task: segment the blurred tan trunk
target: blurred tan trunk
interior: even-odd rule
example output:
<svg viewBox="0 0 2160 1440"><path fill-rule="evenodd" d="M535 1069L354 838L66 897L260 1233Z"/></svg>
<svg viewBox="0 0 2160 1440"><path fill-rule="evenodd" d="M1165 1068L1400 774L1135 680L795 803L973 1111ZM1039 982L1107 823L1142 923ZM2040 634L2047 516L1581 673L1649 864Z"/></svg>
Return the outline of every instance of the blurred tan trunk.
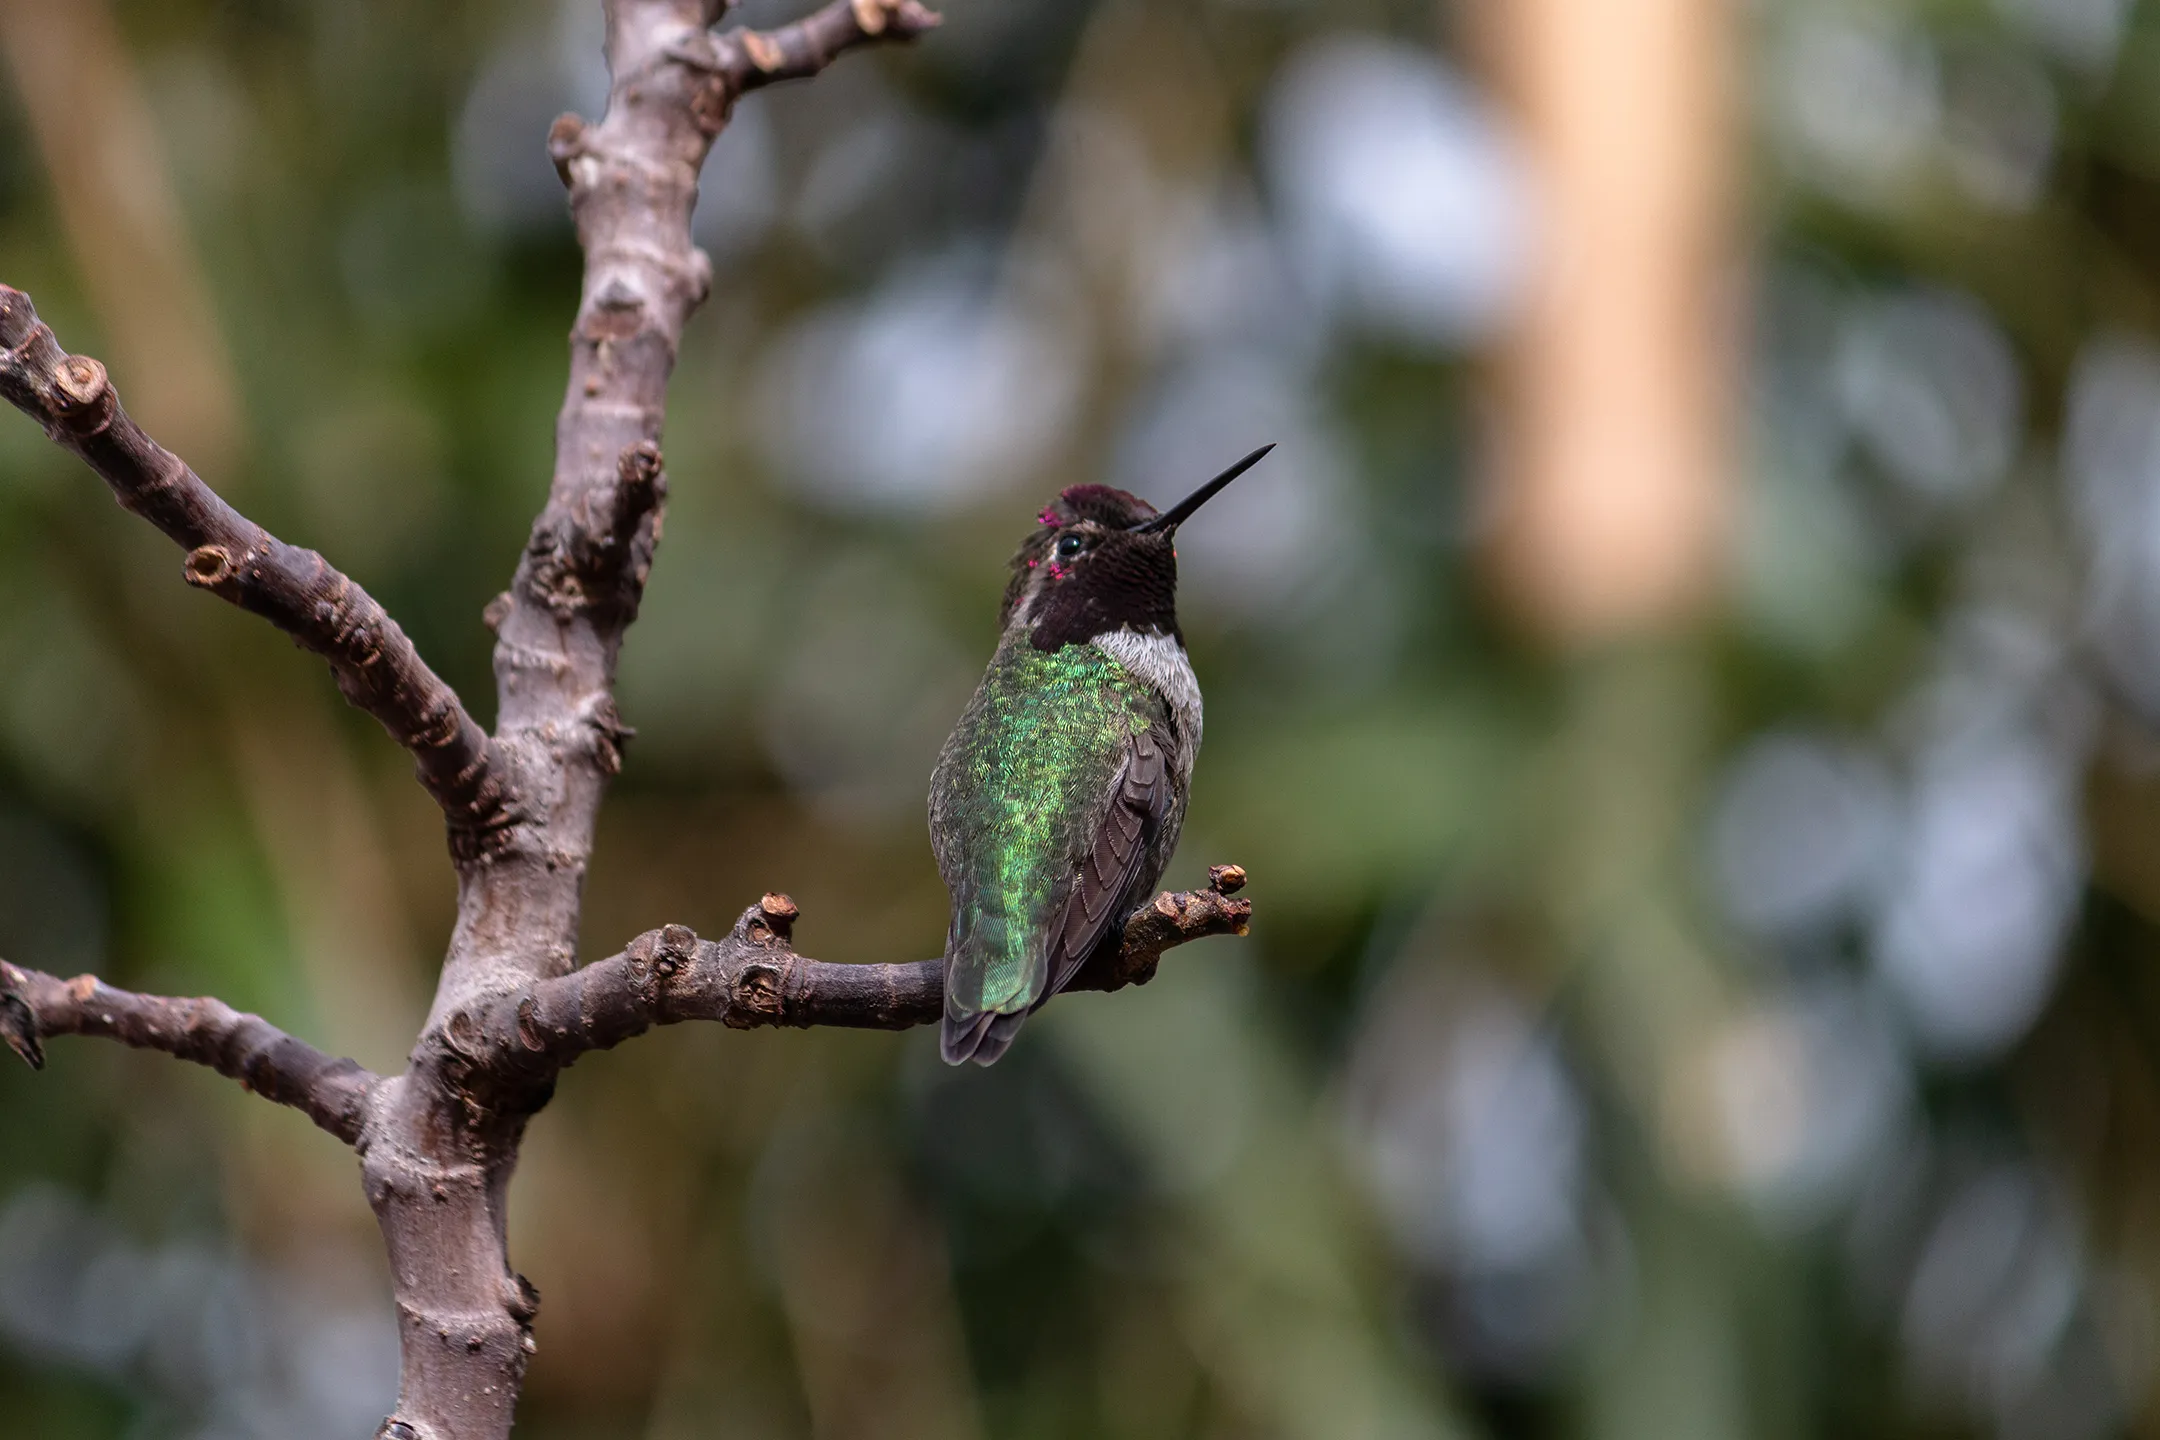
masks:
<svg viewBox="0 0 2160 1440"><path fill-rule="evenodd" d="M239 443L239 419L230 362L186 228L141 79L105 0L0 0L0 46L38 147L85 293L106 335L111 368L130 412L152 433L222 489Z"/></svg>
<svg viewBox="0 0 2160 1440"><path fill-rule="evenodd" d="M1737 396L1731 168L1739 133L1729 89L1737 9L1727 0L1494 0L1481 11L1486 51L1518 114L1533 171L1541 234L1525 310L1501 362L1500 503L1490 562L1506 603L1535 630L1562 642L1583 642L1684 622L1713 596L1722 564L1731 486L1728 413Z"/></svg>

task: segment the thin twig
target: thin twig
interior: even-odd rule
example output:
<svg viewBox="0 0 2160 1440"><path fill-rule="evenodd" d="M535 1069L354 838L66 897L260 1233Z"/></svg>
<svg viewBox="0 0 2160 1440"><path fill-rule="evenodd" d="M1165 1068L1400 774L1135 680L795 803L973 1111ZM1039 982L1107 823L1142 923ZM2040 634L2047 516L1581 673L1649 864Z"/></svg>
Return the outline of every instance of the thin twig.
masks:
<svg viewBox="0 0 2160 1440"><path fill-rule="evenodd" d="M447 684L430 670L401 629L363 589L313 551L287 545L234 510L179 458L161 447L126 414L103 366L91 357L67 355L24 293L0 284L0 393L105 479L122 506L148 520L186 551L185 580L271 621L303 647L327 659L345 697L380 721L392 738L414 754L419 777L450 820L454 845L477 845L501 821L505 793L492 767L488 739Z"/></svg>
<svg viewBox="0 0 2160 1440"><path fill-rule="evenodd" d="M767 31L739 29L724 33L716 40L717 66L735 97L775 83L812 77L849 49L859 45L916 38L939 24L941 17L915 0L836 0L799 21Z"/></svg>
<svg viewBox="0 0 2160 1440"><path fill-rule="evenodd" d="M0 1039L35 1069L43 1066L42 1040L59 1035L103 1036L135 1048L157 1050L212 1069L272 1101L295 1108L348 1145L356 1143L366 1120L367 1097L379 1078L353 1060L330 1056L253 1014L238 1012L217 999L149 996L113 987L88 974L66 979L0 962Z"/></svg>

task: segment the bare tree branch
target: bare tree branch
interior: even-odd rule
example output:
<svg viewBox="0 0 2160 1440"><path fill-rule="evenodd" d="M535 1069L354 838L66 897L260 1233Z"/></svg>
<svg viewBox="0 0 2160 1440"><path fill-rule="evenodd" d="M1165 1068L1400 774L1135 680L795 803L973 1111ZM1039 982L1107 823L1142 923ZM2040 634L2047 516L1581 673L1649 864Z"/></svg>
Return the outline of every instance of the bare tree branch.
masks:
<svg viewBox="0 0 2160 1440"><path fill-rule="evenodd" d="M364 590L313 551L289 546L240 515L176 456L159 446L125 412L103 366L91 357L67 355L24 293L0 284L0 395L42 425L54 441L78 455L105 479L122 506L148 520L187 552L183 576L192 584L268 619L300 645L327 659L346 698L379 720L392 737L414 754L419 777L448 815L454 844L474 845L501 822L505 796L490 764L488 739L449 687L430 670L400 628Z"/></svg>
<svg viewBox="0 0 2160 1440"><path fill-rule="evenodd" d="M667 386L685 324L711 287L711 263L690 241L699 170L742 88L708 29L727 8L723 0L607 0L607 52L612 78L606 113L596 125L565 115L548 135L586 260L549 491L507 592L487 608L497 635L498 724L491 748L509 795L505 823L486 849L458 853L459 912L433 1005L407 1074L383 1082L362 1142L362 1177L389 1251L402 1337L399 1407L380 1432L397 1440L495 1440L507 1434L532 1342L536 1295L508 1266L505 1203L525 1121L547 1101L547 1087L497 1083L461 1047L462 1018L504 996L571 971L597 810L627 737L612 692L623 632L635 617L660 533L666 489L659 451ZM870 36L880 17L907 14L878 38L906 39L919 28L911 0L860 0L854 26Z"/></svg>
<svg viewBox="0 0 2160 1440"><path fill-rule="evenodd" d="M548 148L565 183L586 265L549 493L508 591L488 609L497 631L498 724L494 744L516 777L514 819L484 863L464 864L460 918L430 1021L433 1027L482 996L567 971L574 961L579 896L599 802L628 734L616 712L612 686L623 632L635 618L661 529L665 495L659 449L667 387L687 318L710 291L711 263L690 241L702 162L738 96L749 88L814 71L847 48L878 41L906 41L937 24L917 0L843 0L781 30L713 36L708 27L728 8L722 0L613 0L607 7L611 86L606 114L596 125L566 114L551 129Z"/></svg>
<svg viewBox="0 0 2160 1440"><path fill-rule="evenodd" d="M238 1012L217 999L148 996L113 987L88 974L66 979L0 962L0 1039L34 1068L43 1067L42 1039L60 1035L104 1036L136 1048L155 1050L213 1069L272 1101L295 1108L347 1145L356 1143L363 1130L369 1094L380 1078L353 1060L330 1056L254 1015Z"/></svg>
<svg viewBox="0 0 2160 1440"><path fill-rule="evenodd" d="M445 1037L463 1064L497 1082L543 1085L584 1053L621 1044L655 1026L702 1020L742 1029L764 1026L902 1029L936 1022L943 1007L942 959L898 964L833 964L798 955L791 946L797 907L785 895L768 895L742 915L724 940L701 940L687 927L673 924L638 936L622 952L561 977L536 983L453 1018ZM1196 939L1246 933L1251 902L1232 897L1245 881L1239 866L1217 866L1205 890L1163 894L1128 918L1120 951L1112 964L1083 970L1069 990L1114 990L1150 980L1164 951Z"/></svg>
<svg viewBox="0 0 2160 1440"><path fill-rule="evenodd" d="M289 548L243 518L127 417L97 361L66 355L23 295L0 285L0 392L98 470L121 500L187 549L187 579L263 616L329 660L343 690L414 753L422 779L448 814L459 883L458 915L430 1014L403 1074L380 1078L215 1001L162 999L0 965L0 1038L36 1065L47 1036L95 1033L212 1066L354 1144L391 1263L402 1356L398 1407L377 1432L385 1440L505 1440L531 1353L538 1295L508 1264L506 1202L524 1130L568 1063L658 1025L705 1018L726 1024L902 1028L935 1020L942 1006L941 963L833 966L794 953L792 901L771 894L715 942L673 925L637 938L623 953L574 971L584 878L599 804L627 737L612 698L618 652L641 603L668 494L659 446L667 386L686 321L711 286L711 265L689 239L700 167L738 97L764 85L812 75L852 46L914 38L938 22L917 0L838 0L788 27L711 33L728 0L607 0L610 101L597 125L565 115L548 136L587 260L549 491L507 591L486 610L497 637L498 729L487 738L377 603L312 552ZM1127 919L1121 948L1070 987L1108 990L1148 980L1165 950L1202 936L1245 933L1244 872L1225 865L1202 891L1162 895Z"/></svg>
<svg viewBox="0 0 2160 1440"><path fill-rule="evenodd" d="M737 29L717 37L715 67L725 78L732 97L782 81L813 77L846 50L862 44L898 39L911 40L937 26L942 18L914 0L836 0L801 20L769 31Z"/></svg>

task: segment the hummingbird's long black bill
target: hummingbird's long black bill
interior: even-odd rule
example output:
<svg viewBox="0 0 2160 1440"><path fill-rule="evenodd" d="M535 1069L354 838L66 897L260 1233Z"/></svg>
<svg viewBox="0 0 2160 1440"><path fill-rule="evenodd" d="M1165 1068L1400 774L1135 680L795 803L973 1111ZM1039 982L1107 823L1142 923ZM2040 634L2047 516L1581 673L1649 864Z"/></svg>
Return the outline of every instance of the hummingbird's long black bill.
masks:
<svg viewBox="0 0 2160 1440"><path fill-rule="evenodd" d="M1206 483L1171 509L1131 527L1131 533L1155 533L1173 531L1210 499L1267 455L1276 446L1272 442L1257 449Z"/></svg>

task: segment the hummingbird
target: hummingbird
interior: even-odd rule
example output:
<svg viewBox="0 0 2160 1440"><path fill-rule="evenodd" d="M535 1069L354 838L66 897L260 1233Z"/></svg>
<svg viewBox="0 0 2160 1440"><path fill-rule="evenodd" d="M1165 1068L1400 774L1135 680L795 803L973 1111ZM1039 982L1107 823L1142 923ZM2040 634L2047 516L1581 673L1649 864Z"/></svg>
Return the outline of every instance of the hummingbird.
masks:
<svg viewBox="0 0 2160 1440"><path fill-rule="evenodd" d="M1127 491L1096 483L1068 487L1046 508L1014 557L1000 609L1000 640L983 678L939 755L928 800L932 845L953 905L945 947L941 1052L945 1062L991 1064L1008 1049L1027 1015L1067 985L1091 958L1119 947L1126 918L1154 890L1177 845L1202 732L1202 700L1177 619L1175 533L1198 509L1275 447L1258 448L1165 512Z"/></svg>

